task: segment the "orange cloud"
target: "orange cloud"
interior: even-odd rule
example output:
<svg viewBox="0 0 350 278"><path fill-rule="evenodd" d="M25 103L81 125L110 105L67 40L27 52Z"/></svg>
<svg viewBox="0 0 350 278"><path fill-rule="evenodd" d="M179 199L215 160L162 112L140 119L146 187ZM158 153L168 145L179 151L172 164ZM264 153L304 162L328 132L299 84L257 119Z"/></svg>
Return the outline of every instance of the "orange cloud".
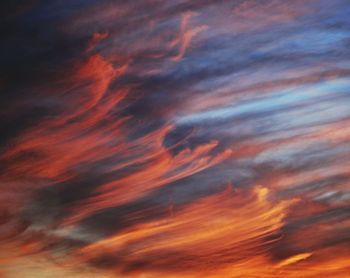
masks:
<svg viewBox="0 0 350 278"><path fill-rule="evenodd" d="M263 260L267 264L269 260L267 252L270 244L274 241L271 236L277 233L282 226L289 206L294 201L283 201L275 204L268 202L268 192L266 188L258 187L252 192L236 192L229 187L226 191L203 199L175 212L167 217L151 222L134 226L109 238L97 242L85 247L78 252L87 260L92 260L96 257L120 252L124 254L121 263L116 263L115 270L118 274L129 265L141 261L145 261L145 268L133 271L124 277L138 277L142 274L151 277L157 277L161 275L172 277L179 275L186 277L224 277L230 273L231 277L242 277L239 275L248 275L244 277L252 277L263 270L267 272L269 265L260 265L259 269L255 269L254 264ZM169 273L169 268L176 272L181 271L178 275ZM151 270L158 267L159 273Z"/></svg>
<svg viewBox="0 0 350 278"><path fill-rule="evenodd" d="M204 25L198 26L194 28L188 28L189 22L192 17L196 15L195 14L190 12L186 12L188 13L183 14L181 20L180 29L178 37L173 40L170 44L171 48L172 47L178 46L179 50L178 49L178 54L172 57L172 60L176 61L180 61L182 59L190 45L191 42L195 36L201 32L205 31L208 27L209 26Z"/></svg>

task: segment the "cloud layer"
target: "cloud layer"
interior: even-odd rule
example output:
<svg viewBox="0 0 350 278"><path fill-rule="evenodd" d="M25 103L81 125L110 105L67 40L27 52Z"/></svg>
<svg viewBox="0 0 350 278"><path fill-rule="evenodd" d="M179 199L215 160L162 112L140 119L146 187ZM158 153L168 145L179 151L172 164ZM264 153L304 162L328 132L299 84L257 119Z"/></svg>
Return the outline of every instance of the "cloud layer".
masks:
<svg viewBox="0 0 350 278"><path fill-rule="evenodd" d="M184 1L137 0L133 1L51 1L15 1L1 6L3 42L1 54L0 101L0 277L102 277L150 278L237 277L325 277L344 278L349 273L350 215L350 51L350 7L346 0L284 1L280 0Z"/></svg>

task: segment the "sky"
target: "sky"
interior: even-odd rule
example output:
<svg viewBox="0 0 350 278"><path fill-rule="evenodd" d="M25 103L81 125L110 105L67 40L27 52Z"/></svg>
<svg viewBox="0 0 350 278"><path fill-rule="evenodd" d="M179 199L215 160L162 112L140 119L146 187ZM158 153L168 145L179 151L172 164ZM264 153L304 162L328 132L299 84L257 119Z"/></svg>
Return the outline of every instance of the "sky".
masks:
<svg viewBox="0 0 350 278"><path fill-rule="evenodd" d="M293 278L350 278L350 4L348 0L130 0L7 0L0 4L1 51L0 78L0 278Z"/></svg>

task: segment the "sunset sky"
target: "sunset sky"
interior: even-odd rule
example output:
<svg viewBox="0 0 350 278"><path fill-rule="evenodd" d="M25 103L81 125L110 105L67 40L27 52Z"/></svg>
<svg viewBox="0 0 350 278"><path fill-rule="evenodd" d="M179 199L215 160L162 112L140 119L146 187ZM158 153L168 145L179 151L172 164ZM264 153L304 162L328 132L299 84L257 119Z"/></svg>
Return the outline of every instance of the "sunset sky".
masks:
<svg viewBox="0 0 350 278"><path fill-rule="evenodd" d="M350 2L346 0L21 0L7 0L0 4L1 51L0 76L0 278L340 278L350 278Z"/></svg>

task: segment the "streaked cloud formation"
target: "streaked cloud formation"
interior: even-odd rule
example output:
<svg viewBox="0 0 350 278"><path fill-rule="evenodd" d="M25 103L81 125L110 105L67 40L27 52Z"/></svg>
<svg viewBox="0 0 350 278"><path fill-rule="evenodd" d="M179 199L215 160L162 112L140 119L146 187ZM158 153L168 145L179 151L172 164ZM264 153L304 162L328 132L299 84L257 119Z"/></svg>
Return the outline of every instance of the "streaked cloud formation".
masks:
<svg viewBox="0 0 350 278"><path fill-rule="evenodd" d="M284 1L280 0L184 1L135 0L39 1L17 1L1 4L3 39L1 55L0 182L0 278L65 277L187 278L266 277L345 278L350 274L350 94L350 36L349 3L345 0Z"/></svg>

